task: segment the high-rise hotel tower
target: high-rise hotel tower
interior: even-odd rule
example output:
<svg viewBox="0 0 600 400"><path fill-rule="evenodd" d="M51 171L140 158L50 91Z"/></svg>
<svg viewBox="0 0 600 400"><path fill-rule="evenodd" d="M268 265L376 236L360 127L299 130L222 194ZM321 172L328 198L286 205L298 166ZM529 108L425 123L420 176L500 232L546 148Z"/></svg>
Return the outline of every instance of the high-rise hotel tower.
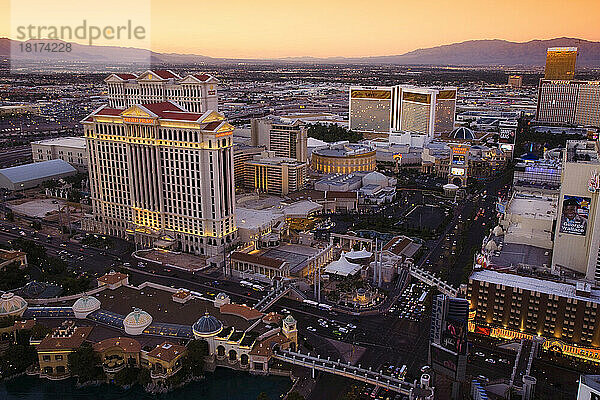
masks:
<svg viewBox="0 0 600 400"><path fill-rule="evenodd" d="M143 247L170 246L189 252L210 256L220 253L225 245L234 239L236 232L234 217L234 189L232 141L233 128L219 112L207 108L211 102L194 101L190 107L199 111L193 112L170 97L171 91L166 84L162 90L148 91L145 98L137 98L137 103L121 102L122 107L100 107L82 121L87 144L93 215L85 219L85 229L134 240ZM166 76L167 71L148 71L140 76ZM170 78L169 86L181 85L184 78ZM116 104L116 96L122 95L109 91L109 104Z"/></svg>

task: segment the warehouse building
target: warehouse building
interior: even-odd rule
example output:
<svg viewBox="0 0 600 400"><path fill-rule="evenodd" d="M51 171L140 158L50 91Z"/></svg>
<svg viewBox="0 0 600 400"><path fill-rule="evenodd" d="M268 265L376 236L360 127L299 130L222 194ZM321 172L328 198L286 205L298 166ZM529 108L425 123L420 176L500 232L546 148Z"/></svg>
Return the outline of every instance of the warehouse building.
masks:
<svg viewBox="0 0 600 400"><path fill-rule="evenodd" d="M77 170L67 162L59 159L45 161L34 163L26 164L14 167L0 169L0 188L11 190L23 190L33 188L39 186L42 182L54 179L57 179L77 174Z"/></svg>

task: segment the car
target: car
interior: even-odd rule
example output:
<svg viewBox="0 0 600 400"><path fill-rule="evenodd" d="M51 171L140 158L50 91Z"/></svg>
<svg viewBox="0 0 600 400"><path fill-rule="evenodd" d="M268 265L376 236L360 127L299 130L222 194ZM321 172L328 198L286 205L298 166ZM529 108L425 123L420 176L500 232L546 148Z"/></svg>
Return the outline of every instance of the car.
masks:
<svg viewBox="0 0 600 400"><path fill-rule="evenodd" d="M494 359L488 358L484 360L487 362L493 364L497 363L496 362Z"/></svg>
<svg viewBox="0 0 600 400"><path fill-rule="evenodd" d="M430 368L430 366L429 365L425 365L421 368L421 372L426 373Z"/></svg>
<svg viewBox="0 0 600 400"><path fill-rule="evenodd" d="M478 375L480 376L477 376L477 379L481 380L481 381L486 383L490 381L489 380L486 376L482 375Z"/></svg>
<svg viewBox="0 0 600 400"><path fill-rule="evenodd" d="M341 328L338 328L340 332L345 333L349 332L347 331L349 330L343 327L339 327Z"/></svg>
<svg viewBox="0 0 600 400"><path fill-rule="evenodd" d="M476 352L474 353L476 356L483 357L486 355L484 353L480 352Z"/></svg>
<svg viewBox="0 0 600 400"><path fill-rule="evenodd" d="M308 325L307 330L312 332L316 332L316 328L312 327L313 326L309 326Z"/></svg>

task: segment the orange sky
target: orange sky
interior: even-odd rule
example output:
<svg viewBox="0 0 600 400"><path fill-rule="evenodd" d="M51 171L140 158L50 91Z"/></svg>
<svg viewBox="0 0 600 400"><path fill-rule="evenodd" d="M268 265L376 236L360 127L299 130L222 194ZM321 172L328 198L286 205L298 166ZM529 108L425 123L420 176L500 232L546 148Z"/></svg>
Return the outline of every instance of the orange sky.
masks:
<svg viewBox="0 0 600 400"><path fill-rule="evenodd" d="M287 0L157 1L134 0L138 9L151 7L151 47L153 51L201 54L216 57L246 57L251 58L301 56L362 56L400 54L414 49L475 39L491 39L495 38L518 41L566 36L600 41L599 26L600 0L341 0ZM72 11L73 0L12 0L21 4L30 4L28 18L49 19L48 24L55 23L51 18L71 18L74 22L102 14L109 21L124 5L132 1L115 1L114 7L106 1L85 1L88 5L82 10ZM11 36L11 12L3 12L0 18L0 36ZM0 10L10 10L11 0L0 0ZM52 5L55 14L36 6L43 3ZM128 18L136 19L136 11L128 11ZM94 10L104 4L104 13Z"/></svg>

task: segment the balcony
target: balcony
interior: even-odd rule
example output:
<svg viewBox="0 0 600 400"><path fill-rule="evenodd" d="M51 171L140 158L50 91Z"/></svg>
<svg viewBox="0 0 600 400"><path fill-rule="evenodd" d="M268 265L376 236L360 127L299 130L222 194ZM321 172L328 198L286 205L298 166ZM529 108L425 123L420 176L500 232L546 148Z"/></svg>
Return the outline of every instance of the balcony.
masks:
<svg viewBox="0 0 600 400"><path fill-rule="evenodd" d="M119 359L106 360L103 364L103 369L105 373L115 373L121 371L126 365L124 361L124 360L119 358Z"/></svg>

